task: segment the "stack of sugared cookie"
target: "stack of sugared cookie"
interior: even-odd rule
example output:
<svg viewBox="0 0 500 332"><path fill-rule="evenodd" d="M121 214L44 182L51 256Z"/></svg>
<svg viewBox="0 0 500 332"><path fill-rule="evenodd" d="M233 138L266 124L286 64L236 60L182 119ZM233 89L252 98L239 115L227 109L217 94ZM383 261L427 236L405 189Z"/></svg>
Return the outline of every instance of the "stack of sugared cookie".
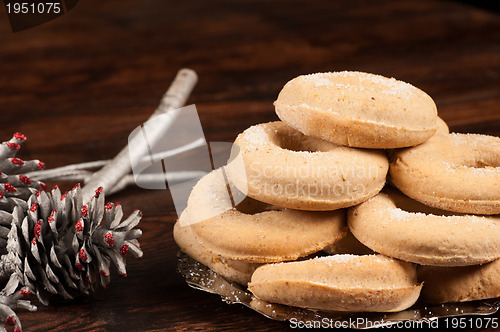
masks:
<svg viewBox="0 0 500 332"><path fill-rule="evenodd" d="M414 304L422 292L425 301L434 302L462 301L500 296L499 264L500 250L500 218L493 215L500 213L500 138L481 135L449 134L446 124L438 117L435 104L428 95L410 84L376 75L358 72L338 72L300 76L285 84L275 103L276 112L282 121L251 126L237 137L232 156L227 165L208 174L197 183L189 198L187 207L174 228L175 239L183 251L223 276L248 288L257 298L270 302L315 309L346 311L401 311ZM400 191L385 185L388 173L390 181ZM448 278L452 273L461 277Z"/></svg>

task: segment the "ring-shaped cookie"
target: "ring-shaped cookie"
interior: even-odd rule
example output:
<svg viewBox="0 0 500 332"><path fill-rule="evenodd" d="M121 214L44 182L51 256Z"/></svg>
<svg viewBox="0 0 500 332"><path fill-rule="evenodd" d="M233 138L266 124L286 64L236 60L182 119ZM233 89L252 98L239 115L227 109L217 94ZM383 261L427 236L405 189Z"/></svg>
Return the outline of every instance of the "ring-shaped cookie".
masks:
<svg viewBox="0 0 500 332"><path fill-rule="evenodd" d="M332 210L356 205L372 197L382 189L385 183L388 166L387 157L383 151L357 149L338 145L305 135L279 121L252 126L239 135L235 141L239 153L227 166L228 176L238 189L254 199L282 207L311 211Z"/></svg>
<svg viewBox="0 0 500 332"><path fill-rule="evenodd" d="M407 261L424 265L445 266L464 266L482 264L500 258L500 218L490 216L458 215L429 207L411 199L395 191L387 192L383 192L368 201L350 209L348 213L348 226L353 235L362 243L376 252L392 257Z"/></svg>
<svg viewBox="0 0 500 332"><path fill-rule="evenodd" d="M441 209L462 213L481 214L500 214L500 137L474 134L455 134L446 134L436 135L424 143L415 147L392 152L389 174L393 184L400 190L408 196L427 205Z"/></svg>
<svg viewBox="0 0 500 332"><path fill-rule="evenodd" d="M418 283L415 267L410 263L401 261L381 255L332 255L302 261L263 265L255 270L248 287L256 297L265 301L300 307L316 309L340 311L366 311L391 312L404 310L414 304L419 296L422 285Z"/></svg>
<svg viewBox="0 0 500 332"><path fill-rule="evenodd" d="M204 176L195 186L191 192L185 212L191 228L198 238L202 240L206 248L214 254L231 259L254 263L278 262L288 260L293 260L321 250L326 246L334 243L345 235L347 230L344 210L321 212L302 211L287 209L278 209L249 198L235 207L232 205L239 200L230 197L238 197L235 187L230 192L234 194L229 195L227 190L228 186L223 173L223 169L220 168ZM180 225L187 224L181 218Z"/></svg>
<svg viewBox="0 0 500 332"><path fill-rule="evenodd" d="M412 146L422 143L433 135L437 127L437 108L431 97L421 90L407 83L378 75L361 72L345 72L319 73L299 76L286 83L274 104L277 115L284 122L307 135L314 136L337 144L355 147L388 149Z"/></svg>

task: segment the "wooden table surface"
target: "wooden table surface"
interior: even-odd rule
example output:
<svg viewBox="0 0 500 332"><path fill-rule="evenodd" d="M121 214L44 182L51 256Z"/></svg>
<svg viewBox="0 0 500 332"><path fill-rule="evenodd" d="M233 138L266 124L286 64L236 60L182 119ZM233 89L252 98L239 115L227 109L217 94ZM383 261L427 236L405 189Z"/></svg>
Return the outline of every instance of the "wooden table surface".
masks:
<svg viewBox="0 0 500 332"><path fill-rule="evenodd" d="M68 13L46 24L16 33L11 31L4 8L0 9L0 85L1 139L6 140L17 130L29 137L18 155L25 159L42 159L49 169L74 163L112 158L126 144L129 133L148 118L179 69L187 66L199 74L199 82L188 101L196 105L208 141L233 141L237 134L251 125L277 119L272 104L283 85L296 75L323 71L360 70L397 78L414 84L434 98L441 116L455 132L472 132L500 136L500 13L494 9L474 6L467 2L430 0L420 1L385 0L381 1L248 1L84 0ZM219 297L191 289L176 271L178 249L172 237L172 227L176 217L169 192L130 188L107 198L111 201L121 201L126 213L138 208L144 212L141 243L145 254L142 260L129 259L127 278L114 277L109 288L89 297L72 302L45 307L40 304L36 313L18 311L25 331L262 331L287 329L287 323L273 321L239 305L227 305Z"/></svg>

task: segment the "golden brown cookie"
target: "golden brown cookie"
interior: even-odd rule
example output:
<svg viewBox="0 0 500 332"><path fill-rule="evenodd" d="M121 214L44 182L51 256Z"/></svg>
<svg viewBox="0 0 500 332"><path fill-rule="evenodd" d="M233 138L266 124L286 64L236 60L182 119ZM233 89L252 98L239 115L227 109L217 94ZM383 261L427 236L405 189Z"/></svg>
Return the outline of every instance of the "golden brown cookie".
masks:
<svg viewBox="0 0 500 332"><path fill-rule="evenodd" d="M341 146L311 137L306 136L282 122L273 122L252 126L238 136L234 145L238 147L237 156L227 164L227 174L237 188L254 199L283 207L304 210L333 210L358 204L372 197L381 190L385 183L388 164L387 157L383 151L357 149Z"/></svg>
<svg viewBox="0 0 500 332"><path fill-rule="evenodd" d="M255 270L248 288L256 297L265 301L306 308L341 311L368 311L391 312L404 310L414 304L420 294L421 286L418 282L415 267L411 264L380 255L332 255L303 261L263 265Z"/></svg>
<svg viewBox="0 0 500 332"><path fill-rule="evenodd" d="M429 303L436 303L459 302L469 301L500 297L500 259L486 264L463 267L445 267L419 266L417 269L418 279L424 283L422 291L422 299Z"/></svg>
<svg viewBox="0 0 500 332"><path fill-rule="evenodd" d="M180 221L181 225L191 224L192 230L208 250L213 254L236 260L255 263L276 262L295 259L321 250L326 246L334 243L344 236L347 230L344 210L320 212L303 211L277 208L252 200L243 201L246 206L233 207L232 202L227 194L227 186L221 169L217 169L204 177L194 186L188 201L188 205L185 211L187 222Z"/></svg>
<svg viewBox="0 0 500 332"><path fill-rule="evenodd" d="M348 210L348 225L350 230L359 241L376 252L403 260L424 265L449 266L464 266L484 263L500 258L500 218L490 216L458 215L428 207L413 200L397 192L386 193L382 192L370 200Z"/></svg>
<svg viewBox="0 0 500 332"><path fill-rule="evenodd" d="M299 76L286 83L274 104L277 115L284 122L307 135L317 137L341 145L365 148L379 148L386 149L413 146L424 142L432 136L437 128L437 110L434 101L423 91L407 83L378 75L361 72L344 71L340 72L320 73Z"/></svg>
<svg viewBox="0 0 500 332"><path fill-rule="evenodd" d="M474 134L443 134L434 136L426 142L418 146L391 152L390 176L393 184L405 194L427 205L445 210L464 213L479 214L500 214L500 138L491 136Z"/></svg>

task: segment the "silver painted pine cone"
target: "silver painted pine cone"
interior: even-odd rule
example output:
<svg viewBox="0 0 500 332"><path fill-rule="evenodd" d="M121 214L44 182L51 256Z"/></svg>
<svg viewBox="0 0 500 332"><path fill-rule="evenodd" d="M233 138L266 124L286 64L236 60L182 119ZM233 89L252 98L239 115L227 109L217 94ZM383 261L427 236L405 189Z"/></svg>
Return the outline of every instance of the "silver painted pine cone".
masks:
<svg viewBox="0 0 500 332"><path fill-rule="evenodd" d="M3 276L0 281L0 285L4 288L0 291L0 316L4 321L6 325L15 325L15 331L21 331L20 321L12 309L21 308L33 311L37 308L29 303L31 302L21 299L29 294L27 287L20 287L18 275L5 273L10 268L4 265L8 251L8 235L11 229L14 209L17 207L16 214L20 214L17 218L22 218L26 212L28 205L27 200L38 190L46 188L45 184L31 179L22 174L39 170L44 168L44 163L38 160L24 161L16 157L21 145L27 139L22 133L15 133L11 139L0 144L0 265L0 272ZM0 331L4 330L4 327L0 325Z"/></svg>
<svg viewBox="0 0 500 332"><path fill-rule="evenodd" d="M14 303L16 307L37 310L27 302L19 302L19 293L24 294L34 293L44 305L48 305L50 299L59 297L67 300L94 292L99 286L107 287L110 281L110 270L114 268L119 275L126 276L126 256L129 252L139 259L143 254L138 239L143 233L138 229L133 229L140 221L142 213L136 209L128 218L122 220L123 212L120 204L105 203L102 188L98 189L90 202L83 204L80 185L78 184L70 191L62 194L57 186L49 193L39 190L27 200L29 208L25 214L18 205L13 210L11 224L7 237L7 254L0 257L0 281L7 282L4 292L8 295L5 308ZM12 310L6 310L7 316L3 317L7 323L14 323L20 332L21 326L17 317ZM2 316L2 299L0 293L0 316Z"/></svg>
<svg viewBox="0 0 500 332"><path fill-rule="evenodd" d="M44 305L49 305L49 300L60 298L69 300L79 296L95 292L99 286L107 287L110 281L110 270L114 269L120 276L126 276L126 256L128 251L137 258L141 258L143 254L137 239L142 235L141 229L133 229L140 221L142 213L136 210L124 221L121 204L105 203L104 193L100 187L89 203L84 204L79 183L69 192L62 194L57 185L50 193L46 192L46 184L31 179L21 173L32 172L43 168L44 164L38 160L24 161L15 157L21 143L25 141L25 135L16 132L11 140L0 144L0 289L0 317L6 325L13 325L16 332L22 330L21 324L14 310L18 308L33 311L37 308L24 298L34 293ZM0 325L0 332L5 331L4 326Z"/></svg>
<svg viewBox="0 0 500 332"><path fill-rule="evenodd" d="M140 222L141 212L136 210L126 219L122 221L123 214L121 205L109 203L105 205L104 196L100 187L89 203L83 205L80 185L78 183L72 190L61 195L60 189L56 187L49 193L40 190L28 200L29 210L23 219L18 207L14 208L13 217L7 245L8 254L1 257L4 269L0 273L0 280L10 274L17 274L21 284L37 295L38 299L46 306L52 296L57 295L69 299L94 292L98 286L107 287L110 281L110 270L113 265L119 275L126 276L125 262L128 251L138 258L143 256L137 239L143 234L139 229L132 229Z"/></svg>

